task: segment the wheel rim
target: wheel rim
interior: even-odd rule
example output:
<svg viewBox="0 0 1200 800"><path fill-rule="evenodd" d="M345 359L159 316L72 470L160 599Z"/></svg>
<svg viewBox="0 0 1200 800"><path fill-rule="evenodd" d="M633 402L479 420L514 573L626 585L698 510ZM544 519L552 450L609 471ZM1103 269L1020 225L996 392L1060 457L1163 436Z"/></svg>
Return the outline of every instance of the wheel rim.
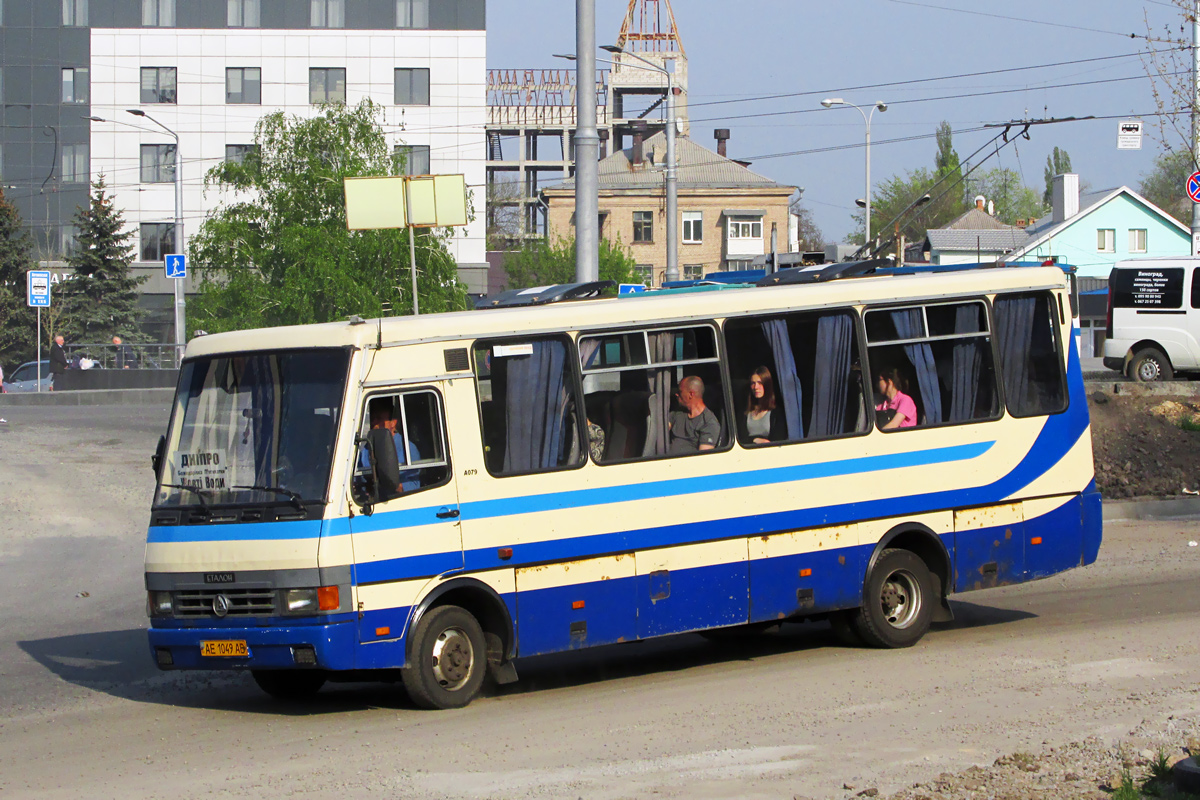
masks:
<svg viewBox="0 0 1200 800"><path fill-rule="evenodd" d="M442 688L448 691L457 691L467 683L474 670L475 657L474 649L466 632L457 627L451 627L442 631L435 641L432 653L432 663L434 677Z"/></svg>
<svg viewBox="0 0 1200 800"><path fill-rule="evenodd" d="M1144 381L1150 381L1157 380L1160 375L1160 366L1155 358L1145 358L1139 366L1139 377Z"/></svg>
<svg viewBox="0 0 1200 800"><path fill-rule="evenodd" d="M912 573L906 570L897 570L888 576L882 585L880 601L884 618L891 627L898 629L908 628L916 619L922 604L920 583Z"/></svg>

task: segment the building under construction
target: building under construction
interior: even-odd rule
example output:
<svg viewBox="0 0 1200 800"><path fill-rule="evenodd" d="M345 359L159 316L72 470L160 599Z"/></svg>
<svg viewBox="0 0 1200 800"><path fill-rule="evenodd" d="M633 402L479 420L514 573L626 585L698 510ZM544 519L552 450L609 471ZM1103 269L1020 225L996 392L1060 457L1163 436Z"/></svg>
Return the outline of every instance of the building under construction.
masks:
<svg viewBox="0 0 1200 800"><path fill-rule="evenodd" d="M487 96L487 202L489 250L517 245L524 240L547 235L547 211L537 197L540 188L573 176L577 94L576 71L572 68L553 69L489 69ZM607 155L610 144L614 150L621 149L634 121L646 120L650 133L665 128L669 71L676 91L676 114L681 133L687 134L688 68L670 0L631 0L615 46L620 49L596 75L595 86L601 159Z"/></svg>

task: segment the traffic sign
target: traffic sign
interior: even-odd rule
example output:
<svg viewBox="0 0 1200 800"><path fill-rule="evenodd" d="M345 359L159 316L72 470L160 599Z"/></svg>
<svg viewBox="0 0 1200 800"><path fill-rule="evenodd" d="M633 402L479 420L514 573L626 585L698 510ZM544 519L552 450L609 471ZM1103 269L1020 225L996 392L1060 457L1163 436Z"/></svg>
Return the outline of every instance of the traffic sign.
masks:
<svg viewBox="0 0 1200 800"><path fill-rule="evenodd" d="M618 294L626 294L643 293L647 290L645 284L618 284Z"/></svg>
<svg viewBox="0 0 1200 800"><path fill-rule="evenodd" d="M1186 189L1188 195L1192 201L1200 203L1200 170L1191 174L1187 182Z"/></svg>
<svg viewBox="0 0 1200 800"><path fill-rule="evenodd" d="M27 306L38 308L49 308L51 304L51 272L43 270L32 270L27 273Z"/></svg>
<svg viewBox="0 0 1200 800"><path fill-rule="evenodd" d="M1126 119L1119 122L1117 144L1117 149L1128 150L1136 150L1141 149L1142 139L1143 124L1141 120Z"/></svg>
<svg viewBox="0 0 1200 800"><path fill-rule="evenodd" d="M179 279L183 279L187 277L187 262L185 254L171 254L165 256L164 263L167 278Z"/></svg>

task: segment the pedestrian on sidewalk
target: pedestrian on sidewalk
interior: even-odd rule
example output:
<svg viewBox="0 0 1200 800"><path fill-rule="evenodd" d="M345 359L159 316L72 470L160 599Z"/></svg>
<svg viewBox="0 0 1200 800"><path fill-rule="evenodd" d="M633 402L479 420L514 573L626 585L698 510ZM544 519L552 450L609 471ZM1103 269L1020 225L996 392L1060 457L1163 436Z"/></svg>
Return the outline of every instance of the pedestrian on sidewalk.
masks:
<svg viewBox="0 0 1200 800"><path fill-rule="evenodd" d="M54 382L55 376L60 375L68 369L68 362L64 347L65 339L61 334L55 336L53 345L50 350L50 369L51 377L50 390L54 391Z"/></svg>

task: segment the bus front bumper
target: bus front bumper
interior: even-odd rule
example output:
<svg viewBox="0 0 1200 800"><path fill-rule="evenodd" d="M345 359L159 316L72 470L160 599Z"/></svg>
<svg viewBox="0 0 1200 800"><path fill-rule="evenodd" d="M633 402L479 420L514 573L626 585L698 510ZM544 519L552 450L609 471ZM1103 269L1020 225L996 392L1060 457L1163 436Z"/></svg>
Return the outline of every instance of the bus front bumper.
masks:
<svg viewBox="0 0 1200 800"><path fill-rule="evenodd" d="M315 625L285 625L266 627L150 627L148 635L151 656L159 668L165 670L304 669L353 670L357 642L356 627L351 620ZM207 642L210 651L222 653L218 655L206 655L202 653Z"/></svg>

